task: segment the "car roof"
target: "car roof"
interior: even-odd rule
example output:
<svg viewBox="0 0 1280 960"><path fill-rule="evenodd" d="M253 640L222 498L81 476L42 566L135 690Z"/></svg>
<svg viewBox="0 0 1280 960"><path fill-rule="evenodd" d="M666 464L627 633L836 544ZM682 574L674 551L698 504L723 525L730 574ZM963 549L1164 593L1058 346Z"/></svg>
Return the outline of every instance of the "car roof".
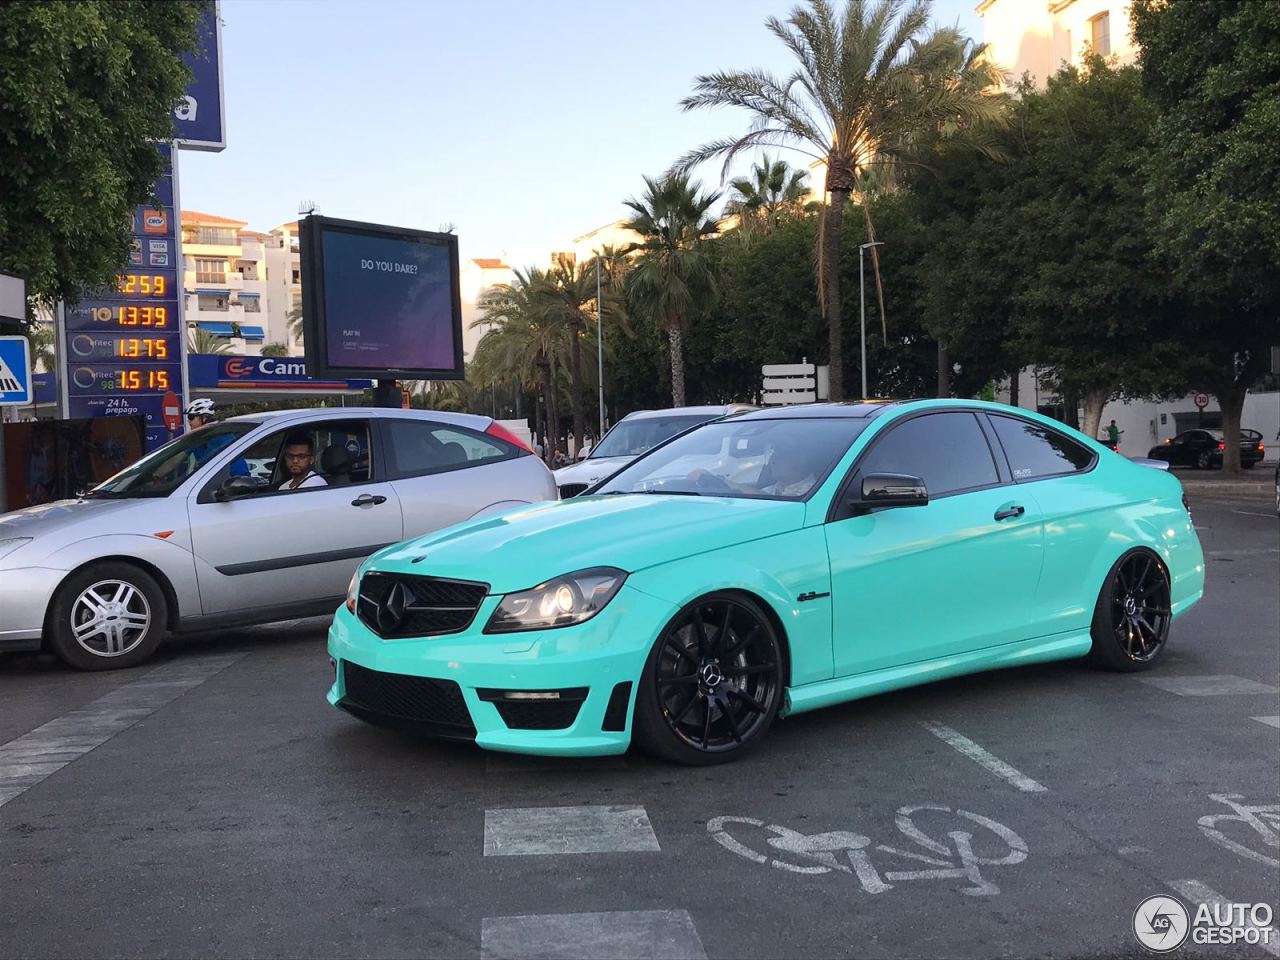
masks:
<svg viewBox="0 0 1280 960"><path fill-rule="evenodd" d="M749 404L733 403L718 405L700 405L637 411L628 414L623 420L657 419L673 416L698 416L717 417L740 411L752 411L759 409Z"/></svg>
<svg viewBox="0 0 1280 960"><path fill-rule="evenodd" d="M355 418L375 416L385 418L428 420L483 431L492 420L486 416L433 410L384 407L349 407L324 407L270 411L233 417L221 422L285 423L292 421L305 421Z"/></svg>
<svg viewBox="0 0 1280 960"><path fill-rule="evenodd" d="M743 414L735 419L748 420L805 419L829 419L836 418L869 419L875 418L912 401L890 400L871 400L865 401L830 402L781 406L761 409Z"/></svg>

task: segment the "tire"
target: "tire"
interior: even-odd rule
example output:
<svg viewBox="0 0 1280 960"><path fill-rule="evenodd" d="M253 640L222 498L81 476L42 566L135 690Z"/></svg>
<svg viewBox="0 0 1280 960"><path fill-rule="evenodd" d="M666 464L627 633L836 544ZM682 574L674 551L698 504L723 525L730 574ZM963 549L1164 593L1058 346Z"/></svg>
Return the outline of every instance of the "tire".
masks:
<svg viewBox="0 0 1280 960"><path fill-rule="evenodd" d="M1212 468L1212 459L1209 453L1203 452L1197 455L1195 464L1196 468L1204 470Z"/></svg>
<svg viewBox="0 0 1280 960"><path fill-rule="evenodd" d="M150 574L138 567L125 562L104 562L90 565L67 578L59 588L50 606L46 628L49 648L68 665L83 670L109 670L133 667L148 659L162 640L168 621L168 606L164 591ZM92 626L95 617L102 621L96 629Z"/></svg>
<svg viewBox="0 0 1280 960"><path fill-rule="evenodd" d="M633 730L637 744L647 753L668 761L702 767L738 759L757 747L772 725L785 697L785 653L782 640L769 617L757 602L741 594L726 592L707 595L686 606L664 627L646 661L635 702Z"/></svg>
<svg viewBox="0 0 1280 960"><path fill-rule="evenodd" d="M1119 558L1107 575L1098 596L1091 626L1092 645L1088 657L1093 666L1121 672L1136 672L1149 669L1161 658L1166 648L1171 620L1169 576L1164 563L1147 549L1131 550Z"/></svg>

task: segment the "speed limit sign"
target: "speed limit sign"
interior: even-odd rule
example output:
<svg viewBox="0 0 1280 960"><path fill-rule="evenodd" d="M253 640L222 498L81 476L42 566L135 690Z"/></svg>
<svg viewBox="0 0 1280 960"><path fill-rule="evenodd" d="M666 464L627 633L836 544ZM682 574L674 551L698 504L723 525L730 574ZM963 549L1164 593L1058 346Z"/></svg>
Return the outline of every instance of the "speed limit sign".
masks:
<svg viewBox="0 0 1280 960"><path fill-rule="evenodd" d="M1196 407L1201 410L1206 408L1210 402L1209 397L1205 392L1196 392L1193 397L1193 401Z"/></svg>

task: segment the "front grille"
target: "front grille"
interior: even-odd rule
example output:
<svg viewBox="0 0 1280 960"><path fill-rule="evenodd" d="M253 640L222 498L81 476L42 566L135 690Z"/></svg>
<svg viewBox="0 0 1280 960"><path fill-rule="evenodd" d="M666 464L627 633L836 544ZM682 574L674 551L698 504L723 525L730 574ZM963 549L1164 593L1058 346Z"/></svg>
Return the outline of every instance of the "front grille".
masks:
<svg viewBox="0 0 1280 960"><path fill-rule="evenodd" d="M559 486L560 499L567 499L575 497L583 493L589 485L585 483L568 483Z"/></svg>
<svg viewBox="0 0 1280 960"><path fill-rule="evenodd" d="M525 729L542 730L565 729L574 724L583 701L537 701L503 700L494 704L507 727L511 729Z"/></svg>
<svg viewBox="0 0 1280 960"><path fill-rule="evenodd" d="M453 681L375 671L344 660L342 666L344 686L343 706L374 719L406 722L440 728L439 732L474 737L476 731L459 686Z"/></svg>
<svg viewBox="0 0 1280 960"><path fill-rule="evenodd" d="M424 576L371 572L362 577L357 605L357 615L364 624L380 636L389 639L411 638L455 633L468 628L488 592L489 584ZM386 604L396 586L402 587L395 605Z"/></svg>

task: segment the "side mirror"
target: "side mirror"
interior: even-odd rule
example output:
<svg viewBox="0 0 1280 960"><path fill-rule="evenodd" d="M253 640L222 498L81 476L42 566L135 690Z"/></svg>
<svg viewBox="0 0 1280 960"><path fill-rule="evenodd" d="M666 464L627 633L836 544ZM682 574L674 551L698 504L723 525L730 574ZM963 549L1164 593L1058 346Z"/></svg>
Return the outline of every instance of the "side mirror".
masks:
<svg viewBox="0 0 1280 960"><path fill-rule="evenodd" d="M244 476L233 476L227 478L216 491L215 496L216 500L223 502L243 497L259 491L262 486L250 477Z"/></svg>
<svg viewBox="0 0 1280 960"><path fill-rule="evenodd" d="M864 476L860 484L847 492L843 513L846 517L864 515L872 510L896 507L926 506L929 501L926 485L921 478L903 474L875 473Z"/></svg>

